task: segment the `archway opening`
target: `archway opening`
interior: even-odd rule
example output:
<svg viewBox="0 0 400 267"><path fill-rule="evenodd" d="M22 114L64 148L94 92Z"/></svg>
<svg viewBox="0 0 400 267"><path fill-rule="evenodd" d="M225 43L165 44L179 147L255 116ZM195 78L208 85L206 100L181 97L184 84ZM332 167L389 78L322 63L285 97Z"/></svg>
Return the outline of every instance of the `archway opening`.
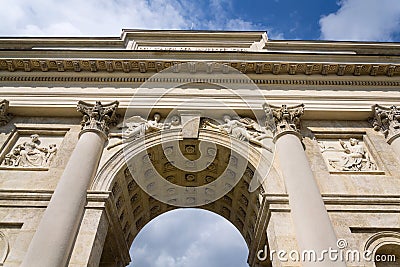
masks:
<svg viewBox="0 0 400 267"><path fill-rule="evenodd" d="M185 266L200 267L204 266L213 267L227 266L238 267L248 267L247 260L248 249L245 241L240 232L226 219L212 212L200 209L186 208L184 209L178 209L167 212L155 218L146 225L139 233L133 242L130 251L132 261L129 267L181 267Z"/></svg>
<svg viewBox="0 0 400 267"><path fill-rule="evenodd" d="M94 183L93 189L110 191L109 205L110 219L112 223L108 230L105 243L100 261L100 266L126 266L130 262L128 251L138 234L149 222L165 213L176 210L180 207L187 209L194 207L212 212L221 216L228 221L236 228L247 245L250 254L248 258L251 266L256 264L254 252L258 251L259 244L265 244L265 235L262 234L264 225L259 222L263 200L263 187L259 186L253 191L249 190L251 183L256 177L260 178L267 168L259 164L262 154L244 142L230 138L223 134L208 130L201 130L198 139L180 139L172 129L162 136L157 133L147 136L144 144L138 141L129 144L112 158L103 168ZM182 160L177 157L183 154ZM176 192L182 188L184 192ZM269 163L264 158L263 162Z"/></svg>
<svg viewBox="0 0 400 267"><path fill-rule="evenodd" d="M385 244L378 248L378 249L375 254L375 266L378 267L396 267L400 266L400 245L396 244Z"/></svg>

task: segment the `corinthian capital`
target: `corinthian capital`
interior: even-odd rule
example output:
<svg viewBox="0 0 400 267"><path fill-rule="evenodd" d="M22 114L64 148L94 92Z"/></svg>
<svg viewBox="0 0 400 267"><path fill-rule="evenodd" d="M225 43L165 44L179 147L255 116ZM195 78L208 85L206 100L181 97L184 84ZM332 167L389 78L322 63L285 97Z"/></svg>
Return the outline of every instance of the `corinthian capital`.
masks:
<svg viewBox="0 0 400 267"><path fill-rule="evenodd" d="M4 126L5 125L9 122L11 118L11 114L9 112L8 114L9 106L9 101L5 100L0 101L0 126Z"/></svg>
<svg viewBox="0 0 400 267"><path fill-rule="evenodd" d="M384 107L377 104L372 107L374 115L372 122L372 127L373 125L374 130L382 132L385 136L388 143L390 144L395 139L400 136L400 109L396 106Z"/></svg>
<svg viewBox="0 0 400 267"><path fill-rule="evenodd" d="M299 132L300 124L300 118L304 112L304 104L300 104L295 106L288 107L287 105L277 106L269 105L264 103L263 107L267 117L267 121L273 120L275 124L274 127L270 127L272 131L273 131L275 135L275 139L284 134L289 133L293 133L300 136Z"/></svg>
<svg viewBox="0 0 400 267"><path fill-rule="evenodd" d="M118 106L119 102L115 101L111 103L103 105L99 100L94 104L90 104L83 101L79 101L77 106L77 110L83 114L83 118L81 122L82 128L81 134L88 131L95 131L100 132L106 137L108 133L110 125L117 122L116 110Z"/></svg>

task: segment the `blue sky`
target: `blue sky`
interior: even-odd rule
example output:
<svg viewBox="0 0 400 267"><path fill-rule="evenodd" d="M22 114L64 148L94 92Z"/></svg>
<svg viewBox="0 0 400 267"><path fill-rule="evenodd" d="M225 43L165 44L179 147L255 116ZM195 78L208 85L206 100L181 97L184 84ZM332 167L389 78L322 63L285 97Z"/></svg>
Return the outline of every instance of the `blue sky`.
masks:
<svg viewBox="0 0 400 267"><path fill-rule="evenodd" d="M117 0L34 0L0 0L0 36L111 36L119 36L122 28L159 29L229 30L267 30L270 39L337 40L373 41L400 41L400 0L309 0L305 1L293 0L255 0L251 1L233 0Z"/></svg>
<svg viewBox="0 0 400 267"><path fill-rule="evenodd" d="M270 39L335 40L368 41L400 41L400 0L305 0L256 0L252 1L234 0L202 0L196 1L180 0L21 0L0 0L0 36L120 36L122 28L145 29L241 30L258 30L267 31ZM235 228L223 218L209 212L192 210L170 212L157 218L144 227L135 240L131 249L134 261L132 267L219 267L223 266L238 267L245 267L248 252L243 239Z"/></svg>
<svg viewBox="0 0 400 267"><path fill-rule="evenodd" d="M144 227L134 241L131 249L131 253L133 261L131 266L138 267L222 267L226 266L233 267L248 267L247 263L247 257L248 251L244 240L238 230L224 218L209 211L196 209L178 209L166 213L157 217Z"/></svg>

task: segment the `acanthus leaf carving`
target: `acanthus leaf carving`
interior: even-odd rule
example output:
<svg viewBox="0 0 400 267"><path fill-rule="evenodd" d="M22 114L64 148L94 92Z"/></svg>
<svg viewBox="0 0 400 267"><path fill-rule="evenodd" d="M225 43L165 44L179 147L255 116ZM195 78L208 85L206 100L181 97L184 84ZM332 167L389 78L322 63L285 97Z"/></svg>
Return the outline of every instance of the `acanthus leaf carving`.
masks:
<svg viewBox="0 0 400 267"><path fill-rule="evenodd" d="M267 125L274 133L276 138L281 135L287 132L292 132L299 133L300 125L300 118L304 112L304 104L301 104L289 107L287 105L277 106L269 105L265 103L263 106L267 119L267 123L270 121L268 120L273 118L274 124Z"/></svg>
<svg viewBox="0 0 400 267"><path fill-rule="evenodd" d="M377 104L372 107L375 116L371 119L374 130L382 132L386 138L386 139L389 144L400 135L400 109L396 106L392 106L388 108Z"/></svg>
<svg viewBox="0 0 400 267"><path fill-rule="evenodd" d="M83 101L79 101L77 106L77 110L83 114L83 118L81 122L82 129L81 134L86 131L98 131L102 133L107 136L109 130L109 126L117 123L118 118L116 112L119 102L115 101L111 103L103 105L99 100L94 104L87 103Z"/></svg>

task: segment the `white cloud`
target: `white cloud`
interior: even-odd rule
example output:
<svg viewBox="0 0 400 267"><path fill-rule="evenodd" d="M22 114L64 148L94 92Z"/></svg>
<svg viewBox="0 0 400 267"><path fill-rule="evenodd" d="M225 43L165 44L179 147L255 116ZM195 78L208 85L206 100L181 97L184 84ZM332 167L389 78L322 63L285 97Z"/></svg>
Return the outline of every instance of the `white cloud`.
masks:
<svg viewBox="0 0 400 267"><path fill-rule="evenodd" d="M391 41L394 35L400 33L400 1L396 0L343 0L339 2L340 8L336 13L332 13L320 19L321 35L321 39L334 40L384 41Z"/></svg>
<svg viewBox="0 0 400 267"><path fill-rule="evenodd" d="M276 32L276 30L272 28L267 28L267 34L269 39L274 40L281 40L285 39L284 33L282 32Z"/></svg>
<svg viewBox="0 0 400 267"><path fill-rule="evenodd" d="M93 36L118 36L123 28L142 29L191 29L198 30L202 29L217 30L263 30L261 26L237 17L232 17L232 0L211 0L204 2L199 2L187 0L67 0L60 1L56 0L16 0L10 1L0 0L1 7L0 14L0 35L7 36L78 36L86 35Z"/></svg>
<svg viewBox="0 0 400 267"><path fill-rule="evenodd" d="M230 19L226 21L226 29L229 30L260 30L260 26L258 25L256 25L251 22L240 19Z"/></svg>
<svg viewBox="0 0 400 267"><path fill-rule="evenodd" d="M131 1L127 0L87 0L83 1L79 0L65 0L61 1L53 0L13 0L2 4L0 11L0 35L59 35L63 36L82 35L118 36L123 28L179 29L188 27L188 22L184 15L184 13L178 0L154 0L150 1L142 0Z"/></svg>
<svg viewBox="0 0 400 267"><path fill-rule="evenodd" d="M248 266L246 262L248 252L244 240L238 231L228 222L223 218L207 211L195 209L181 209L164 214L150 222L139 234L136 238L131 249L133 260L132 266L139 267L146 267L150 266L161 267L202 267L206 266L211 267L229 266L234 267L243 267Z"/></svg>

